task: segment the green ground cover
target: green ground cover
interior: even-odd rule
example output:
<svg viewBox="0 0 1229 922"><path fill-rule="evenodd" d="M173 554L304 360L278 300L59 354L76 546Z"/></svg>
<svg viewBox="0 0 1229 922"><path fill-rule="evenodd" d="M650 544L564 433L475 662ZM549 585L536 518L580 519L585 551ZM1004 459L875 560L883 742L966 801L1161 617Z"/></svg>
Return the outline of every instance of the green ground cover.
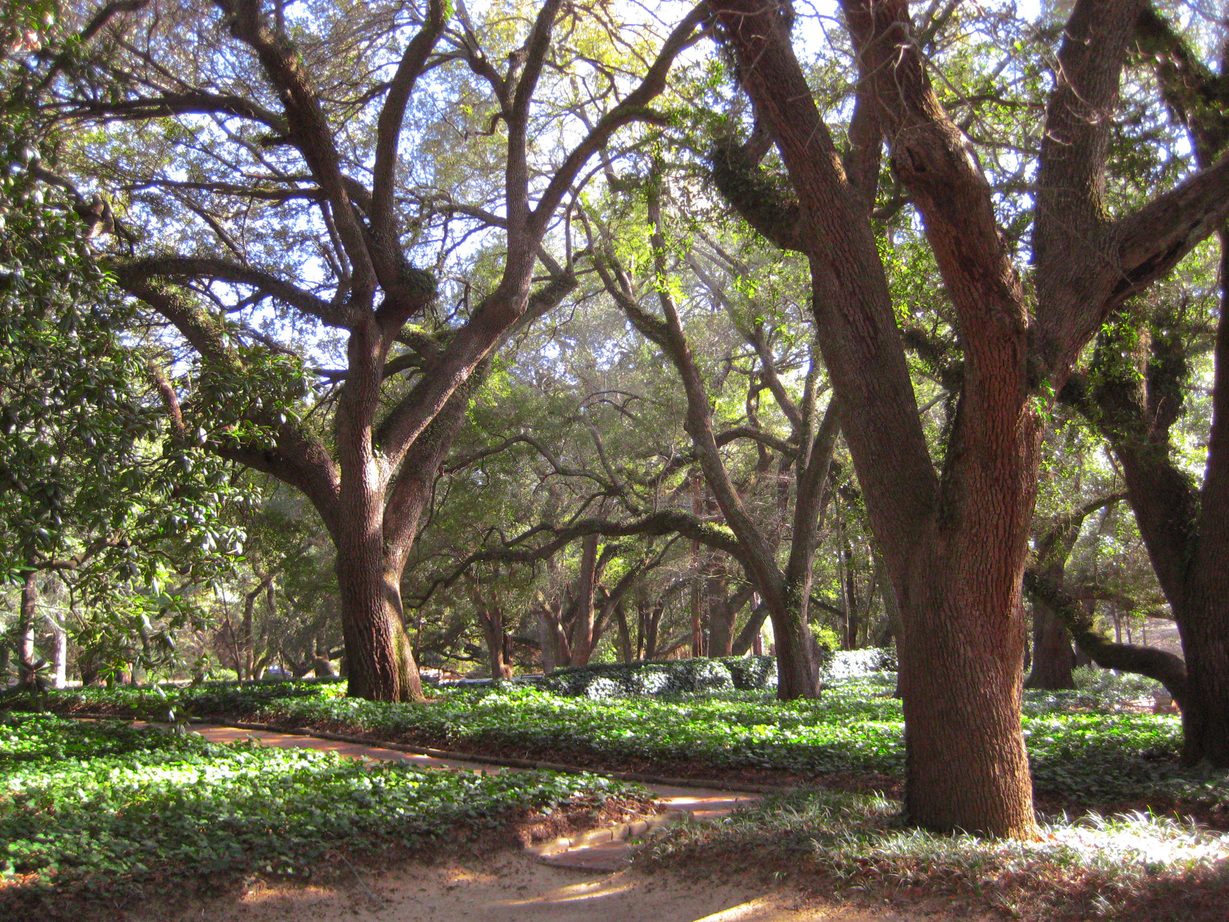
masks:
<svg viewBox="0 0 1229 922"><path fill-rule="evenodd" d="M294 727L313 727L473 753L502 754L615 770L712 775L742 774L745 780L850 775L904 778L903 719L892 673L872 672L831 682L817 701L777 702L768 691L654 695L570 695L517 684L439 688L428 706L388 705L345 698L343 683L285 682L248 686L208 685L168 691L165 698L148 690L91 688L48 695L47 705L60 712L86 710L140 716L228 715L255 722ZM1061 801L1061 807L1167 800L1213 805L1229 803L1229 774L1179 766L1181 729L1178 715L1145 713L1135 704L1155 691L1150 683L1089 672L1083 689L1069 692L1025 692L1024 721L1037 793Z"/></svg>
<svg viewBox="0 0 1229 922"><path fill-rule="evenodd" d="M41 910L43 918L68 896L122 900L171 881L202 878L223 879L247 873L305 876L332 860L432 850L498 834L513 824L560 809L593 809L608 796L626 797L632 789L600 778L549 773L478 774L422 771L398 764L366 763L325 753L245 745L219 746L194 735L133 728L129 723L74 721L48 715L0 714L0 913Z"/></svg>
<svg viewBox="0 0 1229 922"><path fill-rule="evenodd" d="M288 727L309 727L474 753L533 758L615 770L812 784L739 815L720 827L690 825L654 843L646 859L665 864L792 870L795 881L825 893L870 893L906 902L937 896L1027 919L1221 920L1229 894L1229 773L1179 766L1180 719L1150 712L1151 684L1089 672L1077 692L1026 692L1024 721L1045 831L1041 842L1008 843L924 834L902 823L898 795L903 774L903 722L892 673L863 672L832 680L819 701L780 703L767 691L627 694L636 683L582 683L580 695L519 684L439 688L427 705L386 705L347 699L339 682L279 682L244 687L206 684L180 689L87 689L49 694L36 704L67 714L97 712L146 717L219 715ZM178 828L169 843L122 851L123 873L139 879L152 872L151 856L186 861L186 854L276 873L294 873L319 858L319 839L350 835L413 842L457 821L448 811L487 794L436 792L422 779L395 797L366 787L376 778L404 776L330 762L299 769L296 755L241 749L218 764L268 757L281 769L197 768L199 741L163 737L174 756L157 755L157 784L118 814ZM20 804L27 829L0 826L0 841L10 840L10 877L43 862L55 879L90 885L103 874L76 860L115 828L97 825L99 786L117 790L130 782L91 780L145 772L147 735L111 729L110 742L80 742L83 730L72 723L13 717L6 722L4 776L21 779L28 760L57 766L44 794L8 793L0 803L5 818ZM587 789L547 775L532 786L490 793L500 803L548 805ZM78 807L83 828L71 827L53 856L32 815ZM205 810L243 803L242 824L210 823L208 833L183 816L189 802ZM324 811L318 792L335 792ZM73 768L63 766L64 755L78 756Z"/></svg>

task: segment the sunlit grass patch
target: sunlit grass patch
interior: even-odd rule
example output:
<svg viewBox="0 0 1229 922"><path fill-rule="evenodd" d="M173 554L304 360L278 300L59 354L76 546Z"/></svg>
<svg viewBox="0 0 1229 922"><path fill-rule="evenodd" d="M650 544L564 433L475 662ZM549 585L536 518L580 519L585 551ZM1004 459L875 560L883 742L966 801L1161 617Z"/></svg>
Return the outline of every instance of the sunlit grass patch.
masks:
<svg viewBox="0 0 1229 922"><path fill-rule="evenodd" d="M640 860L660 866L752 869L826 894L856 899L865 895L911 902L930 897L963 900L970 911L1001 910L1011 917L1041 920L1095 918L1201 920L1224 919L1222 915L1200 915L1192 906L1215 904L1215 893L1229 896L1226 863L1229 858L1229 838L1170 819L1141 813L1105 817L1095 813L1045 824L1037 841L996 840L967 835L938 835L904 825L899 803L888 798L823 791L786 794L739 811L720 825L688 824L647 845ZM1189 904L1173 894L1188 891L1194 894Z"/></svg>

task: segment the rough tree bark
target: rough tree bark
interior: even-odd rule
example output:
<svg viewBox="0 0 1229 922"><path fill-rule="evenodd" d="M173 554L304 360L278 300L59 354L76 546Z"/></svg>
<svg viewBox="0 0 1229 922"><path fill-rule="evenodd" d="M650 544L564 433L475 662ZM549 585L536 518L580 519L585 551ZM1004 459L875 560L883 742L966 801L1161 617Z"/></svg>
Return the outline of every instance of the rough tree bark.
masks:
<svg viewBox="0 0 1229 922"><path fill-rule="evenodd" d="M989 187L968 150L968 141L945 113L932 90L904 0L842 0L861 75L850 134L855 141L844 165L790 48L788 7L759 0L718 0L712 3L721 38L737 59L740 80L782 156L796 199L792 224L771 218L734 180L755 172L731 170L718 183L757 229L808 256L820 345L840 403L844 433L903 616L898 645L907 745L906 811L910 820L924 827L1026 837L1035 832L1030 779L1019 714L1025 628L1020 589L1034 499L1041 428L1037 412L1065 382L1076 358L1110 312L1172 266L1225 220L1229 166L1222 162L1117 222L1108 219L1101 199L1108 135L1127 49L1142 2L1077 0L1065 32L1040 156L1034 242L1037 299L1028 296L995 220ZM919 212L957 318L964 359L964 382L940 477L928 456L886 280L868 218L872 198L861 178L876 174L880 138L888 139L892 167Z"/></svg>

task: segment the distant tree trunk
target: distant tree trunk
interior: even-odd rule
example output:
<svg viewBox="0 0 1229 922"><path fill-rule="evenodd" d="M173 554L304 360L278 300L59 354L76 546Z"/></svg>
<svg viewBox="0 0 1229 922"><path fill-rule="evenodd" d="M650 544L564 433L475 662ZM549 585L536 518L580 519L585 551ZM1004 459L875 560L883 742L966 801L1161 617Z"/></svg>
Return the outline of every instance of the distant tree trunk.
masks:
<svg viewBox="0 0 1229 922"><path fill-rule="evenodd" d="M495 569L485 589L478 572L467 575L467 582L476 617L483 634L492 680L509 679L514 676L510 659L510 639L508 635L503 605L498 596L499 570Z"/></svg>
<svg viewBox="0 0 1229 922"><path fill-rule="evenodd" d="M1159 682L1165 687L1184 714L1184 726L1186 722L1185 707L1189 692L1186 666L1182 658L1165 650L1115 643L1096 625L1093 612L1059 585L1038 570L1030 569L1025 571L1024 586L1034 601L1042 600L1069 630L1079 649L1089 661L1105 669L1113 669L1146 676Z"/></svg>
<svg viewBox="0 0 1229 922"><path fill-rule="evenodd" d="M704 611L705 595L704 590L706 562L701 555L701 543L697 540L692 540L692 574L690 590L691 603L690 608L691 643L691 657L696 658L705 656L704 639ZM703 477L693 477L691 481L692 505L692 512L698 521L705 512L703 494Z"/></svg>
<svg viewBox="0 0 1229 922"><path fill-rule="evenodd" d="M1030 591L1033 603L1034 635L1034 652L1031 674L1026 687L1048 689L1066 689L1075 687L1072 673L1076 659L1071 639L1075 632L1072 611L1055 611L1051 593L1035 593ZM1037 563L1025 587L1042 583L1060 592L1064 586L1066 565L1086 518L1095 513L1127 497L1123 492L1094 499L1055 520L1047 531L1035 539ZM1093 621L1091 610L1086 619L1078 619L1081 631L1091 626Z"/></svg>
<svg viewBox="0 0 1229 922"><path fill-rule="evenodd" d="M580 567L568 611L568 637L571 654L566 665L573 666L587 665L591 656L594 641L595 611L595 598L601 567L599 556L599 537L595 534L582 538Z"/></svg>
<svg viewBox="0 0 1229 922"><path fill-rule="evenodd" d="M842 562L841 572L844 591L843 605L845 613L843 647L847 650L857 649L860 624L853 550L846 537L841 556Z"/></svg>
<svg viewBox="0 0 1229 922"><path fill-rule="evenodd" d="M333 677L337 674L332 665L329 654L329 647L327 638L322 631L313 638L313 657L312 666L315 676L319 678Z"/></svg>
<svg viewBox="0 0 1229 922"><path fill-rule="evenodd" d="M551 604L543 600L537 609L542 667L544 674L549 674L557 668L569 665L571 660L570 645L563 624L561 613L557 608L552 608Z"/></svg>
<svg viewBox="0 0 1229 922"><path fill-rule="evenodd" d="M54 640L53 661L53 673L52 677L53 687L61 689L67 686L67 673L68 643L67 632L63 626L52 618L48 617L47 622L53 634Z"/></svg>
<svg viewBox="0 0 1229 922"><path fill-rule="evenodd" d="M502 607L497 604L487 603L479 611L479 619L488 653L489 665L493 679L509 679L513 677L513 670L509 656L509 639L506 631Z"/></svg>
<svg viewBox="0 0 1229 922"><path fill-rule="evenodd" d="M1068 632L1063 623L1046 603L1033 600L1033 653L1031 670L1025 686L1029 688L1058 690L1076 688L1073 673L1075 665L1075 653Z"/></svg>
<svg viewBox="0 0 1229 922"><path fill-rule="evenodd" d="M709 620L710 630L708 645L709 656L724 657L734 655L734 628L739 614L754 594L754 587L744 583L733 595L727 596L724 572L713 580L711 587Z"/></svg>
<svg viewBox="0 0 1229 922"><path fill-rule="evenodd" d="M38 662L36 658L35 639L35 629L39 594L37 585L38 571L27 569L22 585L17 633L18 641L18 684L24 686L34 686L37 682L37 672Z"/></svg>
<svg viewBox="0 0 1229 922"><path fill-rule="evenodd" d="M640 658L648 661L652 661L658 658L658 633L660 624L665 608L664 603L659 601L652 603L637 602L638 620L638 629L642 644L640 648Z"/></svg>
<svg viewBox="0 0 1229 922"><path fill-rule="evenodd" d="M614 607L614 618L616 622L620 662L632 664L636 658L636 651L633 646L631 633L626 610L626 605L622 602Z"/></svg>
<svg viewBox="0 0 1229 922"><path fill-rule="evenodd" d="M762 602L755 605L747 622L739 633L732 646L732 655L740 656L744 655L758 643L762 644L760 639L763 626L767 618L768 611Z"/></svg>
<svg viewBox="0 0 1229 922"><path fill-rule="evenodd" d="M665 286L655 286L662 318L644 309L626 273L608 253L600 255L596 266L606 288L631 323L647 339L663 349L678 373L688 404L684 425L696 453L706 486L738 543L734 552L749 581L762 596L777 639L778 697L784 700L818 696L818 668L812 657L807 620L811 567L823 482L830 458L823 445L835 438L835 413L826 414L825 424L816 433L809 421L800 426L799 485L794 514L794 539L785 571L778 565L775 541L750 514L723 461L713 426L712 408L706 384L691 351L673 296ZM651 224L650 239L657 279L668 277L670 270L659 188L649 187L647 206ZM693 605L692 635L693 651L703 644Z"/></svg>

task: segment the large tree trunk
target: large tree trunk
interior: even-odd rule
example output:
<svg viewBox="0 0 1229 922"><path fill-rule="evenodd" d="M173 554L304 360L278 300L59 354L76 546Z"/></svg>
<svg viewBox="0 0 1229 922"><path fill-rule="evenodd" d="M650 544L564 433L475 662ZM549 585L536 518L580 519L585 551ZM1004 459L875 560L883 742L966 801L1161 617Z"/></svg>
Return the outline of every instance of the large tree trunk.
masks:
<svg viewBox="0 0 1229 922"><path fill-rule="evenodd" d="M1177 620L1182 641L1187 675L1187 696L1182 708L1183 728L1182 762L1190 766L1205 761L1217 768L1229 768L1229 585L1225 573L1229 566L1222 560L1219 575L1212 581L1220 585L1214 587L1203 585L1188 591L1181 615Z"/></svg>
<svg viewBox="0 0 1229 922"><path fill-rule="evenodd" d="M908 628L897 641L907 743L906 813L909 821L928 828L1015 835L1032 829L1035 823L1029 767L1020 720L1021 673L1025 628L1018 589L1005 603L989 597L983 586L989 553L976 560L954 552L948 560L931 560L927 578L909 586L909 602L903 613ZM998 582L1014 579L1010 568L999 567Z"/></svg>
<svg viewBox="0 0 1229 922"><path fill-rule="evenodd" d="M927 826L1011 835L1032 835L1031 792L1018 715L1023 641L1020 586L1037 474L1038 410L1063 386L1087 343L1125 300L1163 275L1229 216L1229 161L1221 161L1117 220L1108 219L1104 178L1123 67L1144 0L1077 0L1063 35L1039 159L1034 225L1035 313L997 221L990 189L965 136L946 114L931 86L921 41L913 33L907 0L840 0L861 75L850 124L848 155L841 158L790 46L788 4L758 0L712 0L719 37L733 50L742 84L780 153L798 202L784 201L759 174L750 143L715 163L713 178L753 226L779 245L809 257L818 340L844 416L842 427L866 501L871 524L898 593L903 619L899 642L910 767L907 801L912 819ZM950 301L964 357L958 420L947 443L941 479L929 456L870 219L882 139L889 140L892 167L919 215Z"/></svg>
<svg viewBox="0 0 1229 922"><path fill-rule="evenodd" d="M398 574L386 571L382 561L339 547L336 566L340 595L348 690L349 696L376 701L400 702L425 700L418 671L404 626Z"/></svg>
<svg viewBox="0 0 1229 922"><path fill-rule="evenodd" d="M1197 529L1198 539L1182 599L1173 609L1180 630L1187 669L1189 699L1184 715L1184 761L1191 765L1204 760L1219 768L1229 767L1229 231L1222 230L1220 270L1221 304L1214 358L1213 414Z"/></svg>
<svg viewBox="0 0 1229 922"><path fill-rule="evenodd" d="M1027 836L1036 828L1019 714L1024 633L1020 590L1036 463L1037 424L1026 408L1026 321L1022 290L993 219L989 194L925 81L920 62L902 51L900 32L908 33L906 4L845 4L864 76L851 135L874 137L854 177L876 175L880 130L909 123L898 164L922 214L966 335L966 387L948 455L948 475L941 485L930 461L882 266L867 217L874 190L850 185L792 51L780 11L752 0L718 3L718 20L740 64L740 78L775 139L801 203L795 227L763 227L768 234L809 256L818 339L841 407L842 425L876 534L901 604L904 625L898 645L905 706L908 770L906 800L910 820L929 828ZM742 212L754 218L754 203Z"/></svg>

